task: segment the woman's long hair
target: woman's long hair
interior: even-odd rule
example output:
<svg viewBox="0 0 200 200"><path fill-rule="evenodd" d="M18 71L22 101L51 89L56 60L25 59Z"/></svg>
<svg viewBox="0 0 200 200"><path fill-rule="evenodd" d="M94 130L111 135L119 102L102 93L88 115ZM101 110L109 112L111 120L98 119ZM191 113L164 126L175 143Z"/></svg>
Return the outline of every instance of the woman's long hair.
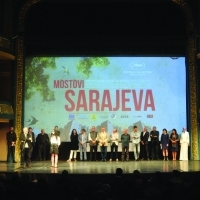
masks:
<svg viewBox="0 0 200 200"><path fill-rule="evenodd" d="M176 137L178 137L177 130L176 129L172 129L172 131L171 135L175 134ZM174 130L175 133L173 133Z"/></svg>
<svg viewBox="0 0 200 200"><path fill-rule="evenodd" d="M52 130L51 135L51 137L56 136L56 141L58 136L56 131L54 130Z"/></svg>
<svg viewBox="0 0 200 200"><path fill-rule="evenodd" d="M77 130L76 129L73 129L71 132L71 137L74 133L73 134L74 130L76 131L76 135L77 134Z"/></svg>

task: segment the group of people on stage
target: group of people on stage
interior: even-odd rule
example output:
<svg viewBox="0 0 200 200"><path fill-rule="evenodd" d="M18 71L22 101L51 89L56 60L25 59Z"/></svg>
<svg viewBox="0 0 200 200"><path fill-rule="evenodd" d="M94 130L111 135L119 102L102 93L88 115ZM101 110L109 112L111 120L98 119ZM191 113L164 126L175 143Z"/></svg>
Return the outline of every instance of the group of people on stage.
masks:
<svg viewBox="0 0 200 200"><path fill-rule="evenodd" d="M179 139L176 129L173 129L170 136L164 128L161 137L161 141L159 141L159 131L157 131L155 125L150 133L149 133L146 126L141 133L138 130L137 126L133 126L133 130L129 135L128 129L124 129L120 139L119 134L115 128L110 136L106 131L104 127L102 127L99 133L96 131L95 126L93 126L87 137L85 129L82 129L80 134L77 133L76 129L73 129L70 136L71 142L71 149L69 159L66 161L70 163L73 157L76 162L77 151L79 148L80 152L80 160L87 160L86 145L88 140L90 147L90 155L89 159L91 162L94 153L94 160L97 160L97 149L98 145L100 146L101 156L102 161L107 161L107 151L108 143L110 142L111 153L110 156L110 161L112 161L115 153L115 160L118 161L118 152L119 140L122 144L122 150L121 161L129 161L129 148L131 141L133 144L133 149L135 160L139 161L141 156L142 157L141 161L145 159L150 160L149 152L151 151L151 160L159 160L159 145L162 150L164 160L168 160L168 150L170 140L171 142L171 149L173 161L177 159L178 146L180 141L181 148L180 155L180 160L188 160L189 134L184 127ZM142 150L142 154L140 156L140 149ZM84 157L82 156L84 152ZM151 146L151 149L148 148Z"/></svg>
<svg viewBox="0 0 200 200"><path fill-rule="evenodd" d="M51 133L50 139L47 133L46 134L44 129L42 129L40 134L38 134L35 140L35 135L32 128L30 126L29 128L25 127L23 128L23 132L21 133L19 138L20 142L21 158L21 166L31 168L31 158L34 147L36 142L37 142L39 155L39 160L46 160L46 149L49 143L51 144L50 149L52 163L52 167L53 166L57 167L58 157L58 151L60 143L60 133L57 126L56 125ZM17 137L13 127L9 127L11 128L7 134L7 144L8 148L7 157L7 163L16 163L15 158L15 147L17 139Z"/></svg>
<svg viewBox="0 0 200 200"><path fill-rule="evenodd" d="M89 142L90 148L90 155L89 160L92 161L94 156L94 160L97 161L97 149L98 145L100 146L101 156L102 161L107 161L107 149L109 142L111 148L110 161L112 161L115 153L115 160L118 161L118 151L119 141L122 145L121 161L129 161L129 151L130 143L132 143L133 147L134 156L136 161L143 160L145 159L150 160L150 150L151 152L151 160L159 160L159 145L162 150L164 160L168 160L168 150L170 140L171 142L171 149L173 161L177 159L178 146L180 140L180 160L188 160L189 133L187 131L184 127L179 139L176 129L173 129L170 136L168 134L166 129L163 129L160 142L159 139L159 131L157 131L155 125L149 134L147 127L144 127L143 131L139 133L137 126L133 126L133 130L129 135L128 129L124 129L121 138L115 127L110 135L106 131L104 127L101 127L101 131L97 133L95 126L92 126L91 130L87 135L85 129L81 129L81 133L79 135L76 129L73 129L70 136L71 143L70 144L70 154L69 158L66 162L71 162L73 158L76 162L77 150L80 149L80 160L87 160L87 155L86 151L87 146L87 142ZM57 126L55 126L49 138L48 134L46 134L44 129L41 130L36 139L31 127L24 127L19 139L21 142L20 148L21 150L21 164L25 167L30 167L31 157L36 141L38 146L40 160L46 160L46 147L50 142L51 166L57 168L59 149L61 143L60 138L60 133ZM13 127L10 127L10 130L7 134L8 153L7 158L7 163L11 162L16 163L15 158L15 146L17 138L15 133ZM140 156L140 149L143 150L142 151Z"/></svg>

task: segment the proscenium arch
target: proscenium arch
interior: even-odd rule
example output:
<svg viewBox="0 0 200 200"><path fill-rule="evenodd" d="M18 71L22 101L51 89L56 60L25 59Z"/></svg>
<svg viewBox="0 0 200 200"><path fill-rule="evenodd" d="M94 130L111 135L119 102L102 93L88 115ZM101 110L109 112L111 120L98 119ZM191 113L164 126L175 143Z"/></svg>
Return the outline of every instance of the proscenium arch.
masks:
<svg viewBox="0 0 200 200"><path fill-rule="evenodd" d="M189 130L191 134L192 160L199 160L198 145L198 134L197 111L197 94L196 79L195 72L196 74L195 55L195 50L194 27L194 22L192 12L187 3L183 0L169 0L179 5L183 10L186 17L186 26L188 34L187 43L187 52L188 64L187 64L189 76L188 75L189 87L189 99L188 112L190 117L189 120ZM19 19L18 28L19 36L17 40L17 53L16 58L17 56L16 63L17 70L16 79L16 88L15 109L15 130L18 138L22 130L23 104L23 90L24 68L24 38L23 34L25 26L25 17L30 7L37 3L46 0L28 0L24 5L21 10L19 15ZM16 149L16 160L20 162L20 142L18 139Z"/></svg>

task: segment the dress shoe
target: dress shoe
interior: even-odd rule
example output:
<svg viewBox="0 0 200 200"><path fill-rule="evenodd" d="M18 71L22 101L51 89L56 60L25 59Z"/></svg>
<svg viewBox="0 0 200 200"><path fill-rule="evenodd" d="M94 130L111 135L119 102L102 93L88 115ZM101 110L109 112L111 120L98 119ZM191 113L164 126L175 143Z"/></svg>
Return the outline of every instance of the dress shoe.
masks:
<svg viewBox="0 0 200 200"><path fill-rule="evenodd" d="M13 161L13 163L18 163L15 161Z"/></svg>

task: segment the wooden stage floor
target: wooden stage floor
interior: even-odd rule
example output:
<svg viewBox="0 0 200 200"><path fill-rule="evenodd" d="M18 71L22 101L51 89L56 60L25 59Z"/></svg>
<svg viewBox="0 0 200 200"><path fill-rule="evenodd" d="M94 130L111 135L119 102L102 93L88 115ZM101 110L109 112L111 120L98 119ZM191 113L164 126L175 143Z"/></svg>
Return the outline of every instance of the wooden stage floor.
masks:
<svg viewBox="0 0 200 200"><path fill-rule="evenodd" d="M142 173L153 173L157 171L164 172L171 172L175 169L184 172L195 172L200 171L200 161L159 161L135 161L123 162L119 161L119 162L114 161L110 162L109 161L105 162L98 161L94 162L84 161L80 161L67 163L66 161L59 161L58 168L51 168L51 164L50 161L43 161L39 162L33 161L31 164L32 168L21 168L20 163L13 164L13 163L0 162L0 172L10 173L18 171L22 173L43 173L47 174L56 173L60 173L64 170L68 170L69 174L114 174L117 168L123 168L123 173L127 174L131 173L135 170L139 170Z"/></svg>

